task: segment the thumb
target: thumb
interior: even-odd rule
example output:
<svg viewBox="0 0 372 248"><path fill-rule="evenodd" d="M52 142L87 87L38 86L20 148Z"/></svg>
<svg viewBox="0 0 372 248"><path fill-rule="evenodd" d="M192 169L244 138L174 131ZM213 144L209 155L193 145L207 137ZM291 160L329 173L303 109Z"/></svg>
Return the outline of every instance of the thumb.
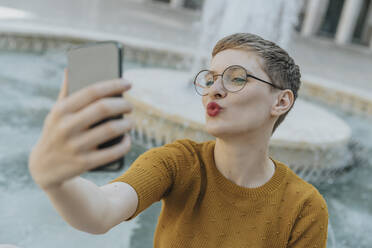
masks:
<svg viewBox="0 0 372 248"><path fill-rule="evenodd" d="M68 74L67 69L64 69L64 79L58 96L58 100L56 101L59 101L66 97L68 93Z"/></svg>

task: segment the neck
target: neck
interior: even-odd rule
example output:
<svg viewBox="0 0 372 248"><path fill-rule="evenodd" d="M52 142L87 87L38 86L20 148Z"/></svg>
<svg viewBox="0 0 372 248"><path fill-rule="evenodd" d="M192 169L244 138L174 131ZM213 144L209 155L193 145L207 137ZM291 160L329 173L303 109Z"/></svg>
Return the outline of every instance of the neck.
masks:
<svg viewBox="0 0 372 248"><path fill-rule="evenodd" d="M251 135L251 137L238 137L226 139L217 138L216 141L214 151L214 155L216 166L220 173L228 179L238 185L243 187L254 188L264 185L274 174L275 170L275 166L268 155L268 150L270 135L262 139L262 133L259 135Z"/></svg>

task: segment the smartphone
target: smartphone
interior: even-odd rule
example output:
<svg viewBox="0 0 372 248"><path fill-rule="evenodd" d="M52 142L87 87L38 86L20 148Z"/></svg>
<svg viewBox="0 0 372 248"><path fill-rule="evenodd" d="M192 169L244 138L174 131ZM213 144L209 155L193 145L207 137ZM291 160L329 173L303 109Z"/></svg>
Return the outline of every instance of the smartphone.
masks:
<svg viewBox="0 0 372 248"><path fill-rule="evenodd" d="M122 59L123 49L120 43L113 41L104 41L98 42L88 43L68 50L67 53L68 84L69 82L68 93L69 95L74 92L97 82L119 78L122 76ZM108 170L112 171L119 170L124 166L124 155L120 158L100 166L92 170ZM123 139L124 134L97 146L97 149L103 149L119 143ZM88 128L91 128L111 120L124 118L124 115L118 115L99 121ZM123 97L120 93L111 97Z"/></svg>

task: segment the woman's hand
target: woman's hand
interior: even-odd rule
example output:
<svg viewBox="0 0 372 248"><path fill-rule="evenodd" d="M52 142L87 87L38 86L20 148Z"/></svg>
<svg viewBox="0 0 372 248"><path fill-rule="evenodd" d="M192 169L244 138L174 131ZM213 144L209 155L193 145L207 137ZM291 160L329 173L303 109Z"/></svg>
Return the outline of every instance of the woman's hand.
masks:
<svg viewBox="0 0 372 248"><path fill-rule="evenodd" d="M131 112L133 108L131 104L121 97L111 97L115 95L121 94L131 88L131 84L124 79L120 79L96 83L80 90L67 97L67 90L68 86L67 77L67 73L65 70L65 78L56 103L46 117L41 135L39 139L33 148L29 158L29 170L34 180L42 189L47 190L54 187L59 187L66 181L81 174L86 171L115 160L128 153L131 147L131 139L129 133L125 134L121 142L113 146L98 150L96 147L104 142L121 135L129 131L134 127L133 122L127 118L116 120L111 120L88 130L88 128L92 125L103 119Z"/></svg>

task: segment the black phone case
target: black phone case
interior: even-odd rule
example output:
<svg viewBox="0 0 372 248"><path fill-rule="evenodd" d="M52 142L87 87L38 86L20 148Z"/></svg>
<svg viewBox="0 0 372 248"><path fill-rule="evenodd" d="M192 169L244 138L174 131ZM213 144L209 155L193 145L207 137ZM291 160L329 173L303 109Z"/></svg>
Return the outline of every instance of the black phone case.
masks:
<svg viewBox="0 0 372 248"><path fill-rule="evenodd" d="M110 162L106 164L102 165L91 170L92 171L116 171L120 170L124 167L125 163L125 156L123 156L118 159ZM101 41L103 42L99 42L89 43L82 46L76 47L73 49L77 49L82 47L91 46L104 43L112 43L116 45L118 49L119 53L119 57L118 55L119 61L118 60L119 68L119 77L122 77L122 65L123 49L121 44L115 41ZM121 142L124 136L125 135L121 135L97 146L97 149L103 149L112 146ZM118 119L124 118L124 115L117 115L119 116L110 117L102 120L96 123L88 128L92 128L108 121ZM118 95L113 96L115 97L122 97L121 93Z"/></svg>

